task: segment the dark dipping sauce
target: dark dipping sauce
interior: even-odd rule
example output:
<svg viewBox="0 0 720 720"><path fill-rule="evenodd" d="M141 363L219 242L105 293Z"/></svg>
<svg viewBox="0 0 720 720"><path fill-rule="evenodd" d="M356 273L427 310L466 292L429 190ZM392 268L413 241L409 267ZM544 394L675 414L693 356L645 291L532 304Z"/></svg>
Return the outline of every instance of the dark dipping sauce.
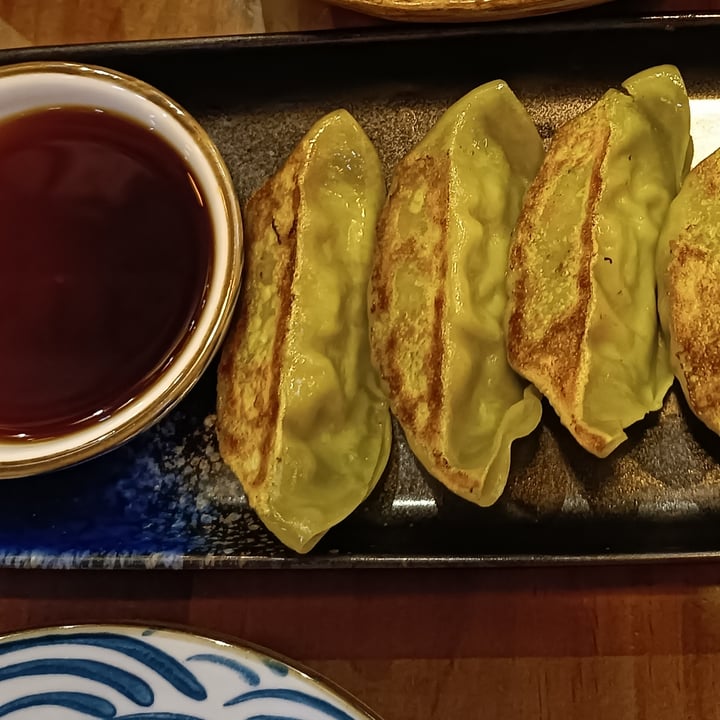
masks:
<svg viewBox="0 0 720 720"><path fill-rule="evenodd" d="M0 123L0 438L48 438L105 418L146 388L177 353L186 331L193 326L205 294L212 260L212 224L199 188L183 158L159 136L131 120L92 109L62 108L32 112Z"/></svg>

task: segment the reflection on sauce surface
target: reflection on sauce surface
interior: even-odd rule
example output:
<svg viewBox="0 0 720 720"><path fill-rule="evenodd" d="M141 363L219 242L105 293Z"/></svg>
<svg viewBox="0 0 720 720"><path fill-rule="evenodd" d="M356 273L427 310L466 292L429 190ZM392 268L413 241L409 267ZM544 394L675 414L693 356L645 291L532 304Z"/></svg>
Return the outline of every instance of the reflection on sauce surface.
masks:
<svg viewBox="0 0 720 720"><path fill-rule="evenodd" d="M94 418L106 417L148 385L168 360L196 314L208 281L212 249L212 223L185 161L159 137L131 121L108 113L76 108L38 111L0 123L0 437L49 437Z"/></svg>

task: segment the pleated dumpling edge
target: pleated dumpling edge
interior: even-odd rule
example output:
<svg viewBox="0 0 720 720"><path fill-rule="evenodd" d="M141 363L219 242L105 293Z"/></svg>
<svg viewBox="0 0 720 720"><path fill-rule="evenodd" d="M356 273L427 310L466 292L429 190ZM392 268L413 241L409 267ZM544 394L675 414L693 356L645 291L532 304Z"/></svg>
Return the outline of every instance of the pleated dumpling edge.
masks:
<svg viewBox="0 0 720 720"><path fill-rule="evenodd" d="M506 83L500 80L483 84L453 104L426 135L397 165L380 219L369 295L372 356L395 413L411 448L428 472L453 492L480 506L492 505L503 492L508 476L512 442L534 431L543 412L539 396L507 364L503 321L507 299L505 277L510 236L525 192L540 165L544 150L538 131L521 103Z"/></svg>

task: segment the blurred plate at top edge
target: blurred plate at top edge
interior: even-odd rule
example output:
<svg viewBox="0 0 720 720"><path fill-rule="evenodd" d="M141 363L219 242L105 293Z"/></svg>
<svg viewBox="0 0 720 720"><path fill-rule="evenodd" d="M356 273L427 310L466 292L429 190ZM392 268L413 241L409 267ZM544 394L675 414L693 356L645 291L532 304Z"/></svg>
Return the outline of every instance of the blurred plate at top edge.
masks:
<svg viewBox="0 0 720 720"><path fill-rule="evenodd" d="M457 22L506 20L526 18L531 16L575 10L607 2L610 0L325 0L329 3L359 12L390 20L426 22Z"/></svg>

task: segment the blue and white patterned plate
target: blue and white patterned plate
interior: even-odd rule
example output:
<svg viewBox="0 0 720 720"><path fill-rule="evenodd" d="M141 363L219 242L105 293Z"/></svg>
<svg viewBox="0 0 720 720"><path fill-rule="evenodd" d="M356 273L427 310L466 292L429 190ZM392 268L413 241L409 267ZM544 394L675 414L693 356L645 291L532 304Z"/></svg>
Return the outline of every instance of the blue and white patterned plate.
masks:
<svg viewBox="0 0 720 720"><path fill-rule="evenodd" d="M66 627L29 631L0 638L0 717L15 720L83 720L89 718L106 720L380 720L345 693L258 648L237 645L172 630L103 625Z"/></svg>

